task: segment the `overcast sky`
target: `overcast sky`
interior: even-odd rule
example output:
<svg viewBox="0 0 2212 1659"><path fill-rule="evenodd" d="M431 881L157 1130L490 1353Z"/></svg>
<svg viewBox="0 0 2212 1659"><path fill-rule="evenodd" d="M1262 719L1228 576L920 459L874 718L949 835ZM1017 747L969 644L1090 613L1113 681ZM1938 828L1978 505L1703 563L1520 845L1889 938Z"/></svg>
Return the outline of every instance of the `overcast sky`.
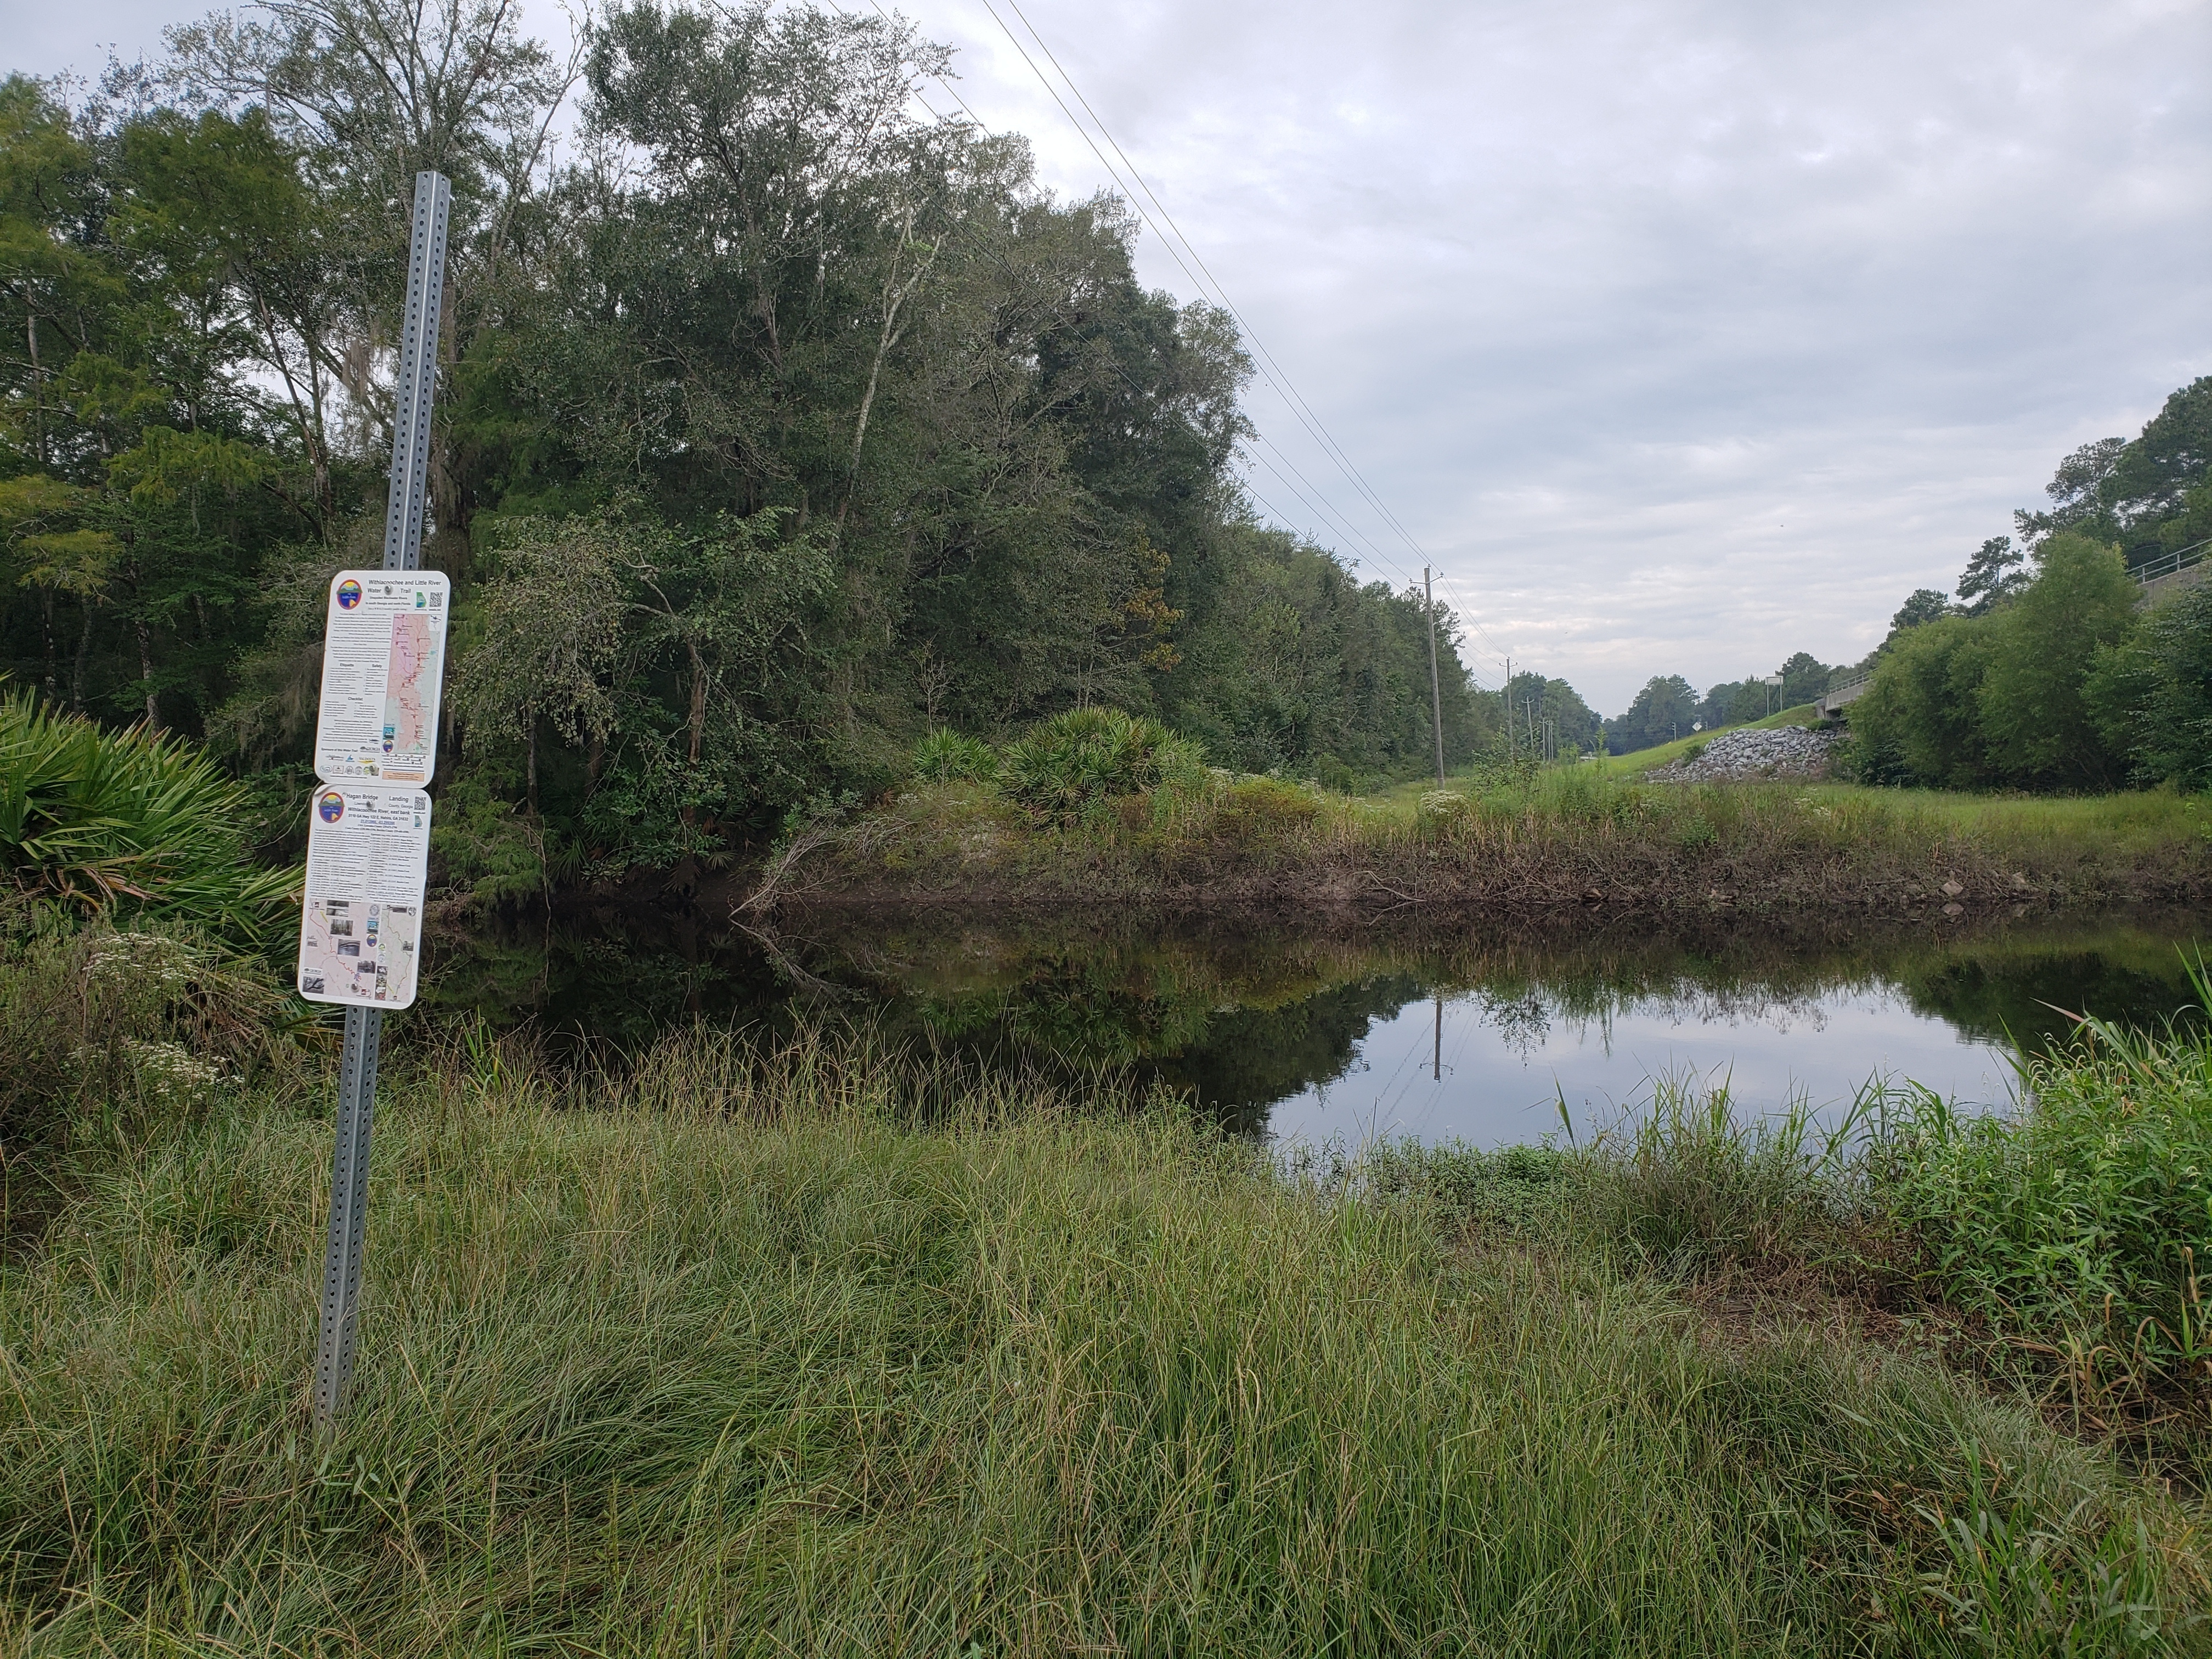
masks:
<svg viewBox="0 0 2212 1659"><path fill-rule="evenodd" d="M1837 663L1864 654L1911 588L1951 586L1972 549L2035 502L2061 455L2092 438L2136 433L2170 392L2212 364L2212 0L1951 0L1810 5L1780 0L1412 0L1324 7L1307 0L1022 0L1026 15L1313 410L1422 552L1386 525L1263 380L1248 402L1265 439L1251 480L1273 514L1398 583L1431 557L1473 633L1469 659L1492 684L1503 656L1572 681L1602 713L1617 713L1650 674L1680 672L1698 686L1769 670L1797 648ZM957 52L958 93L988 125L1029 135L1048 185L1080 197L1110 181L994 17L1023 27L1006 0L928 0L902 9ZM88 0L69 8L2 0L7 65L43 74L155 50L161 26L205 9L169 0ZM1199 290L1149 230L1138 254L1146 280L1188 299ZM567 35L550 0L526 0L540 32Z"/></svg>

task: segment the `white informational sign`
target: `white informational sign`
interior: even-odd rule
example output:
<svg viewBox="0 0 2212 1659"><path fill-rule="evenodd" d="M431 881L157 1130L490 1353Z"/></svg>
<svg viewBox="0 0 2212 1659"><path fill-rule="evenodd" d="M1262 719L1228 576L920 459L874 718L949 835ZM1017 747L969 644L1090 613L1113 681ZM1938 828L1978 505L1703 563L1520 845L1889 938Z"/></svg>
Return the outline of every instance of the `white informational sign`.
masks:
<svg viewBox="0 0 2212 1659"><path fill-rule="evenodd" d="M312 796L302 929L296 981L301 995L313 1001L396 1010L410 1006L416 995L431 809L430 798L421 791L325 785Z"/></svg>
<svg viewBox="0 0 2212 1659"><path fill-rule="evenodd" d="M450 595L449 581L441 572L356 570L337 573L327 595L325 645L313 759L315 774L327 783L366 782L398 787L418 787L428 782L434 771Z"/></svg>

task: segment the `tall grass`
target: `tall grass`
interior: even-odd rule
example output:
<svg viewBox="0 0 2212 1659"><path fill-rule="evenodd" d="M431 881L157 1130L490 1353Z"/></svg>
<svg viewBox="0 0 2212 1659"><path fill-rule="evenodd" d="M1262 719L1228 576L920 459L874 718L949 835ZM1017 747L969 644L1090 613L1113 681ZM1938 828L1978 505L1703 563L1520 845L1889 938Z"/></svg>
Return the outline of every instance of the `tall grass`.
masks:
<svg viewBox="0 0 2212 1659"><path fill-rule="evenodd" d="M2197 1520L2093 1453L1923 1366L1808 1337L1715 1345L1655 1279L1541 1248L1470 1250L1433 1202L1285 1179L1273 1163L1159 1103L1139 1115L1008 1080L908 1069L865 1043L803 1037L773 1053L698 1032L670 1039L624 1078L552 1079L510 1047L479 1041L427 1057L380 1113L357 1395L334 1445L318 1450L305 1424L328 1126L312 1100L247 1095L121 1160L87 1164L38 1252L0 1265L0 1544L9 1566L0 1641L21 1652L1153 1653L2108 1653L2182 1651L2206 1595Z"/></svg>
<svg viewBox="0 0 2212 1659"><path fill-rule="evenodd" d="M2010 1340L2063 1357L2085 1395L2101 1396L2107 1381L2166 1380L2203 1389L2212 1384L2212 1338L2199 1275L2212 1261L2212 1036L2202 1021L2177 1022L2160 1035L2084 1018L2067 1048L2020 1061L2022 1108L2007 1115L1963 1115L1925 1089L1910 1091L1873 1152L1884 1204L1923 1247L1929 1273L1954 1301L1981 1314ZM2212 992L2200 957L2191 971L2199 1001L2212 1013Z"/></svg>
<svg viewBox="0 0 2212 1659"><path fill-rule="evenodd" d="M1613 916L1620 905L1646 911L1734 909L1839 920L1845 910L1905 918L1991 918L2031 908L2192 901L2212 890L2212 804L2158 793L2068 802L1917 797L1909 793L1831 784L1652 784L1607 775L1596 767L1559 767L1519 777L1468 776L1445 790L1411 787L1379 799L1346 798L1297 781L1196 771L1173 783L1017 797L1002 770L988 783L953 776L973 768L938 744L921 757L943 781L916 781L810 853L811 902L862 890L902 890L917 897L1018 894L1099 903L1146 900L1245 912L1293 905L1334 914L1433 904L1515 920Z"/></svg>

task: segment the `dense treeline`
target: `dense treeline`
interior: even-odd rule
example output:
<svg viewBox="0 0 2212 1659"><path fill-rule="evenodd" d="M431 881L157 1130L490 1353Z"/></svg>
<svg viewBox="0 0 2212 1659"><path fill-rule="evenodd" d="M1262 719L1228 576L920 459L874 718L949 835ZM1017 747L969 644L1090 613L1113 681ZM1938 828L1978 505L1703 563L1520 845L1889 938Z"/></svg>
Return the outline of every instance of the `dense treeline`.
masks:
<svg viewBox="0 0 2212 1659"><path fill-rule="evenodd" d="M1653 677L1640 691L1625 713L1602 723L1609 752L1625 754L1652 747L1693 732L1741 724L1807 702L1826 689L1836 671L1802 650L1793 654L1771 675L1714 684L1701 699L1690 682L1679 675Z"/></svg>
<svg viewBox="0 0 2212 1659"><path fill-rule="evenodd" d="M1332 554L1256 523L1231 473L1248 360L1226 317L1141 288L1132 269L1134 219L1113 198L1060 203L1036 186L1019 138L916 118L908 88L944 56L902 25L807 8L614 8L565 66L519 33L510 8L455 0L404 17L372 0L313 0L172 32L164 61L111 73L99 97L74 108L21 76L0 84L0 536L6 539L5 673L62 707L200 736L275 796L302 776L328 572L377 559L393 343L413 173L435 167L455 185L426 560L453 576L458 595L439 849L461 880L536 886L549 871L666 863L769 832L793 807L879 788L935 727L1000 738L1065 708L1106 704L1170 721L1221 765L1359 779L1415 772L1432 757L1426 616L1417 597L1359 580ZM1439 614L1446 751L1463 758L1498 727L1498 699L1477 697ZM577 113L574 158L560 161L547 136L565 99Z"/></svg>
<svg viewBox="0 0 2212 1659"><path fill-rule="evenodd" d="M1953 595L1920 589L1895 614L1889 635L1868 663L1873 683L1849 711L1856 774L1869 782L2079 791L2169 783L2192 789L2212 786L2212 587L2183 586L2148 605L2142 576L2178 574L2201 561L2212 534L2212 375L2176 390L2136 440L2101 439L2066 457L2046 489L2051 507L2015 514L2015 535L1990 538L1970 559Z"/></svg>
<svg viewBox="0 0 2212 1659"><path fill-rule="evenodd" d="M1887 645L1866 694L1849 708L1856 772L1863 781L1968 788L2103 789L2169 781L2193 789L2212 785L2212 586L2189 588L2146 611L2119 547L2065 532L2037 547L2032 578L2014 593L1979 615L1949 614L1906 626Z"/></svg>

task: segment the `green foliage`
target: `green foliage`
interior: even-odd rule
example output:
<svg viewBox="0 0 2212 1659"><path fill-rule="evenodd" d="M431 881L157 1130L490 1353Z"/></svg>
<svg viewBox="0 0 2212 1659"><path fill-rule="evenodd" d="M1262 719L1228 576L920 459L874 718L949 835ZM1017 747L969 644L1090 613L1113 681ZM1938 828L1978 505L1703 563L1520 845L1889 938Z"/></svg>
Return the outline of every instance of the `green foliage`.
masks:
<svg viewBox="0 0 2212 1659"><path fill-rule="evenodd" d="M1193 787L1206 776L1203 756L1198 746L1156 722L1108 708L1074 708L1042 722L1003 749L1000 784L1006 796L1047 821L1070 823L1094 802L1166 787Z"/></svg>
<svg viewBox="0 0 2212 1659"><path fill-rule="evenodd" d="M1285 1178L1268 1158L1177 1115L911 1064L866 1044L804 1035L775 1052L696 1032L666 1039L621 1076L550 1077L515 1044L459 1040L394 1084L379 1113L380 1181L356 1394L334 1445L319 1452L301 1433L329 1132L322 1115L264 1100L210 1114L125 1162L85 1169L38 1245L0 1278L10 1412L0 1422L0 1522L13 1565L0 1642L57 1654L185 1647L307 1650L331 1636L391 1659L495 1645L625 1655L695 1650L1273 1654L1471 1649L1550 1656L1886 1651L1936 1656L2184 1651L2204 1598L2189 1510L2006 1402L1913 1359L1818 1334L1717 1341L1653 1276L1621 1274L1580 1249L1484 1249L1448 1206L1540 1218L1560 1158L1414 1156L1340 1185Z"/></svg>
<svg viewBox="0 0 2212 1659"><path fill-rule="evenodd" d="M1158 710L1170 725L1199 740L1216 761L1247 772L1291 771L1348 790L1380 780L1409 777L1433 769L1435 751L1427 647L1429 622L1416 589L1394 592L1382 582L1361 583L1338 557L1282 532L1240 525L1227 528L1207 552L1212 600L1196 603L1177 630L1182 660L1158 683ZM1449 763L1460 764L1486 749L1501 730L1499 700L1476 691L1455 645L1455 619L1439 604L1436 617L1445 751Z"/></svg>
<svg viewBox="0 0 2212 1659"><path fill-rule="evenodd" d="M2127 1372L2197 1376L2212 1364L2212 1339L2197 1277L2212 1255L2212 1042L2201 1025L2154 1037L2087 1020L2069 1048L2021 1062L2021 1104L2012 1115L1966 1115L1924 1090L1912 1090L1888 1121L1875 1157L1878 1200L1924 1245L1926 1273L1955 1301L1985 1316L2002 1330L2045 1342L2063 1332L2075 1359L2093 1373L2102 1364ZM2199 973L2197 990L2212 1012L2212 990Z"/></svg>
<svg viewBox="0 0 2212 1659"><path fill-rule="evenodd" d="M988 744L940 726L927 735L914 750L911 765L914 775L927 781L989 783L996 781L1000 771L1000 758Z"/></svg>
<svg viewBox="0 0 2212 1659"><path fill-rule="evenodd" d="M1626 1251L1635 1263L1680 1275L1802 1253L1846 1217L1854 1200L1846 1177L1859 1109L1827 1130L1817 1130L1809 1103L1799 1096L1778 1113L1739 1112L1727 1085L1680 1076L1656 1079L1648 1103L1595 1145L1578 1212L1601 1242Z"/></svg>
<svg viewBox="0 0 2212 1659"><path fill-rule="evenodd" d="M2149 611L2133 636L2101 648L2083 690L2110 751L2130 757L2137 782L2169 782L2187 789L2212 789L2212 585L2201 585L2174 596Z"/></svg>
<svg viewBox="0 0 2212 1659"><path fill-rule="evenodd" d="M1889 637L1893 641L1897 635L1951 614L1952 608L1948 596L1939 590L1923 588L1915 591L1893 617Z"/></svg>
<svg viewBox="0 0 2212 1659"><path fill-rule="evenodd" d="M2030 578L2021 567L2026 563L2027 550L2015 546L2012 537L2002 536L1986 539L1963 571L1956 592L1965 614L1982 616L2014 596ZM1922 590L1912 597L1893 623L1893 633L1914 623L1905 621L1917 603L1930 597L1929 590ZM1939 594L1935 594L1938 607L1932 615L1922 615L1916 621L1931 620L1948 611Z"/></svg>
<svg viewBox="0 0 2212 1659"><path fill-rule="evenodd" d="M2139 591L2122 565L2117 550L2069 534L2052 537L2037 550L2037 574L2014 603L1996 611L1987 623L1987 661L1978 689L1977 723L1987 745L1987 764L2003 781L2025 787L2109 788L2123 780L2114 754L2107 748L2085 698L2085 683L2100 650L2124 639L2134 627Z"/></svg>
<svg viewBox="0 0 2212 1659"><path fill-rule="evenodd" d="M1604 722L1610 751L1618 754L1633 752L1676 739L1691 731L1698 718L1698 701L1695 691L1681 676L1655 677L1644 685L1625 714Z"/></svg>
<svg viewBox="0 0 2212 1659"><path fill-rule="evenodd" d="M1516 750L1540 758L1543 756L1547 726L1556 757L1568 757L1603 749L1604 723L1566 681L1531 673L1516 673L1504 689L1504 711Z"/></svg>
<svg viewBox="0 0 2212 1659"><path fill-rule="evenodd" d="M2069 533L2052 537L2039 549L2035 578L2009 602L1979 616L1955 615L1920 625L1896 636L1879 659L1872 684L1847 712L1852 738L1850 765L1863 781L1972 788L1996 783L2031 789L2107 788L2121 780L2121 753L2109 741L2115 690L2094 690L2100 664L2135 629L2137 590L2114 551Z"/></svg>
<svg viewBox="0 0 2212 1659"><path fill-rule="evenodd" d="M251 808L248 793L185 738L142 731L107 732L85 719L53 711L26 693L0 696L0 849L5 850L15 893L79 919L96 913L182 917L245 944L263 941L283 924L296 900L297 871L259 868L247 857L240 830Z"/></svg>
<svg viewBox="0 0 2212 1659"><path fill-rule="evenodd" d="M1249 362L1227 316L1146 289L1133 268L1135 216L1109 198L1064 205L1038 190L1020 140L920 118L906 89L947 60L907 24L819 7L615 8L586 32L580 161L556 166L544 132L568 86L507 7L372 16L358 0L317 3L174 30L154 103L70 107L21 76L0 87L0 258L21 316L0 343L0 580L32 602L0 611L0 672L109 724L140 720L210 737L244 769L299 766L319 665L320 574L373 562L384 459L374 389L388 380L413 171L436 166L454 183L428 558L455 582L454 680L444 785L525 809L526 826L478 811L445 861L479 897L514 889L522 835L544 872L725 860L810 798L881 788L931 729L1000 736L1070 707L1110 706L1175 726L1243 769L1309 770L1326 753L1346 784L1416 771L1433 751L1425 606L1355 577L1335 556L1253 524L1231 469ZM1445 745L1471 754L1494 726L1437 617Z"/></svg>
<svg viewBox="0 0 2212 1659"><path fill-rule="evenodd" d="M1313 824L1321 814L1322 804L1313 790L1286 781L1262 775L1237 778L1222 790L1214 806L1212 826L1215 835L1247 845L1267 842Z"/></svg>
<svg viewBox="0 0 2212 1659"><path fill-rule="evenodd" d="M2175 391L2135 441L2112 437L2085 445L2062 462L2046 491L2053 504L2049 510L2014 514L2019 533L2030 544L2070 530L2100 542L2118 544L2130 568L2194 540L2180 534L2176 523L2190 513L2190 493L2212 485L2212 376L2203 376Z"/></svg>
<svg viewBox="0 0 2212 1659"><path fill-rule="evenodd" d="M1951 788L1969 788L1985 781L1991 775L1979 722L1979 688L1989 660L1986 629L1971 618L1950 617L1922 625L1898 638L1880 661L1871 685L1847 710L1853 749L1852 764L1861 781L1888 784L1918 782Z"/></svg>
<svg viewBox="0 0 2212 1659"><path fill-rule="evenodd" d="M283 1036L303 1023L303 1008L252 965L239 963L217 945L184 933L114 927L102 922L70 933L0 933L0 1146L12 1152L40 1141L113 1142L210 1105L225 1091L274 1061L288 1066L298 1057Z"/></svg>

